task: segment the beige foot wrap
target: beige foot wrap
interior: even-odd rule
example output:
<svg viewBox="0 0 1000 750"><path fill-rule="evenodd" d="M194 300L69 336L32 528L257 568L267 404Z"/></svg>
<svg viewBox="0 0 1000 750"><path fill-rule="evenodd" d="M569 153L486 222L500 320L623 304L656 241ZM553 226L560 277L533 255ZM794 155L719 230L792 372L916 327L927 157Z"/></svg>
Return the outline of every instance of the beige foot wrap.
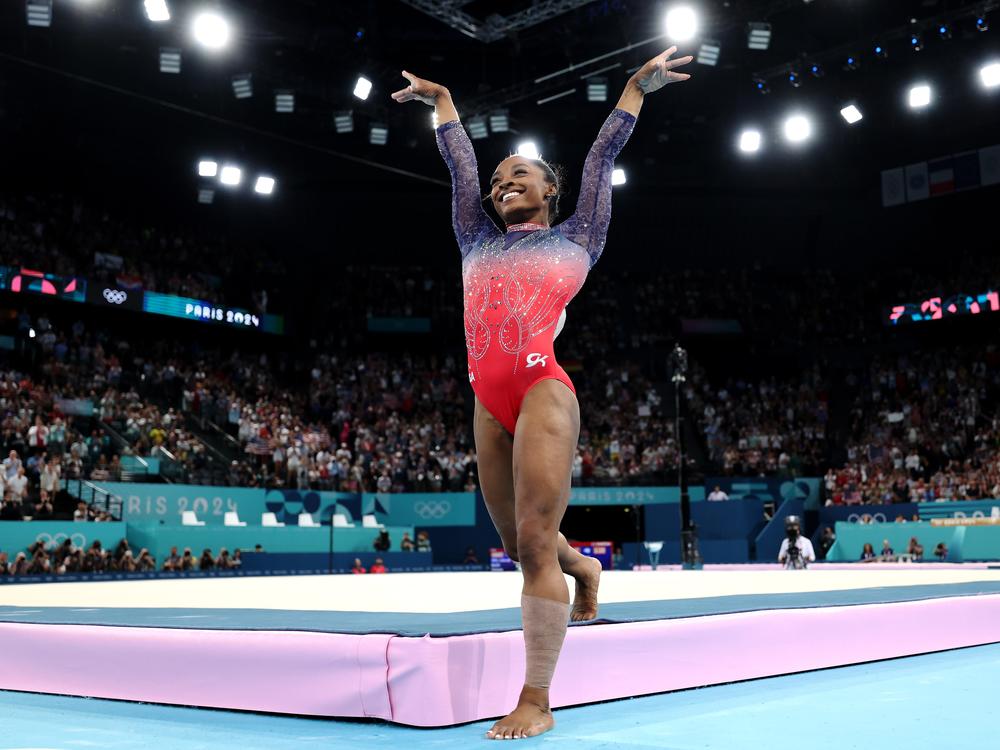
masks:
<svg viewBox="0 0 1000 750"><path fill-rule="evenodd" d="M526 654L526 666L525 685L538 688L549 688L563 643L567 629L570 608L570 604L523 594L521 598L522 617Z"/></svg>

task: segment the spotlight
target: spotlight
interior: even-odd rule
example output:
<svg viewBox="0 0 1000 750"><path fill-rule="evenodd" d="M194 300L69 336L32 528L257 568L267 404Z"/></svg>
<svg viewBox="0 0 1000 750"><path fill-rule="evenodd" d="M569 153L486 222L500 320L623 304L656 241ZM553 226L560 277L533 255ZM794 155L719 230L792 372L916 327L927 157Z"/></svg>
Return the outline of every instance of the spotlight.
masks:
<svg viewBox="0 0 1000 750"><path fill-rule="evenodd" d="M622 185L626 183L626 177L625 170L621 168L614 168L612 174L612 186Z"/></svg>
<svg viewBox="0 0 1000 750"><path fill-rule="evenodd" d="M334 124L336 132L341 134L353 132L354 126L353 112L349 110L335 113L334 118Z"/></svg>
<svg viewBox="0 0 1000 750"><path fill-rule="evenodd" d="M26 5L26 18L28 26L41 27L47 27L51 26L53 8L52 0L27 0Z"/></svg>
<svg viewBox="0 0 1000 750"><path fill-rule="evenodd" d="M714 40L704 40L701 44L697 53L696 62L703 65L716 66L721 52L721 42Z"/></svg>
<svg viewBox="0 0 1000 750"><path fill-rule="evenodd" d="M793 143L803 142L809 138L812 132L812 127L810 121L803 115L792 115L785 121L784 132L787 140Z"/></svg>
<svg viewBox="0 0 1000 750"><path fill-rule="evenodd" d="M980 15L976 19L976 29L981 32L988 31L989 27L988 19L985 13Z"/></svg>
<svg viewBox="0 0 1000 750"><path fill-rule="evenodd" d="M937 31L942 40L947 40L951 39L952 35L951 27L947 24L940 24Z"/></svg>
<svg viewBox="0 0 1000 750"><path fill-rule="evenodd" d="M880 43L876 43L874 46L873 51L876 57L878 57L885 60L888 56L888 51L886 47Z"/></svg>
<svg viewBox="0 0 1000 750"><path fill-rule="evenodd" d="M251 98L253 94L252 74L248 73L234 75L231 80L233 92L236 99L240 99Z"/></svg>
<svg viewBox="0 0 1000 750"><path fill-rule="evenodd" d="M272 194L275 186L275 181L273 177L261 175L257 178L254 189L257 194L268 195Z"/></svg>
<svg viewBox="0 0 1000 750"><path fill-rule="evenodd" d="M469 133L472 139L485 139L488 135L488 131L486 118L482 116L476 116L469 119L467 125Z"/></svg>
<svg viewBox="0 0 1000 750"><path fill-rule="evenodd" d="M281 90L275 90L275 111L278 113L293 113L295 108L295 95L292 90L285 89Z"/></svg>
<svg viewBox="0 0 1000 750"><path fill-rule="evenodd" d="M181 50L177 48L160 48L159 55L159 68L161 73L179 74L181 70Z"/></svg>
<svg viewBox="0 0 1000 750"><path fill-rule="evenodd" d="M768 50L771 39L771 24L763 22L752 22L748 24L748 48L756 50Z"/></svg>
<svg viewBox="0 0 1000 750"><path fill-rule="evenodd" d="M220 182L224 185L233 187L240 185L242 174L240 168L231 165L227 165L222 167L220 174Z"/></svg>
<svg viewBox="0 0 1000 750"><path fill-rule="evenodd" d="M210 12L204 12L195 17L192 26L194 39L207 48L212 49L220 49L228 43L230 34L229 24L220 15Z"/></svg>
<svg viewBox="0 0 1000 750"><path fill-rule="evenodd" d="M369 130L369 143L373 145L385 145L387 142L388 130L387 125L380 123L371 123Z"/></svg>
<svg viewBox="0 0 1000 750"><path fill-rule="evenodd" d="M762 78L754 78L754 85L759 94L766 95L770 93L770 89L768 84L766 80Z"/></svg>
<svg viewBox="0 0 1000 750"><path fill-rule="evenodd" d="M818 64L812 64L810 67L810 72L813 77L820 78L825 75L825 70Z"/></svg>
<svg viewBox="0 0 1000 750"><path fill-rule="evenodd" d="M603 77L592 77L587 79L586 89L588 102L604 102L607 100L608 86L608 79Z"/></svg>
<svg viewBox="0 0 1000 750"><path fill-rule="evenodd" d="M144 7L148 19L153 22L165 22L170 20L170 14L165 0L144 0Z"/></svg>
<svg viewBox="0 0 1000 750"><path fill-rule="evenodd" d="M358 78L353 92L354 96L362 100L366 100L371 92L372 86L372 82L362 76Z"/></svg>
<svg viewBox="0 0 1000 750"><path fill-rule="evenodd" d="M536 145L532 140L519 143L516 150L517 155L533 160L539 159L539 153Z"/></svg>
<svg viewBox="0 0 1000 750"><path fill-rule="evenodd" d="M209 204L213 203L215 191L208 188L199 188L198 193L198 202L201 204Z"/></svg>
<svg viewBox="0 0 1000 750"><path fill-rule="evenodd" d="M796 71L790 71L788 75L788 80L791 86L795 88L799 88L802 84L802 80L800 74Z"/></svg>
<svg viewBox="0 0 1000 750"><path fill-rule="evenodd" d="M216 176L218 172L218 164L213 160L203 160L198 162L198 172L199 176L204 177L211 178Z"/></svg>
<svg viewBox="0 0 1000 750"><path fill-rule="evenodd" d="M760 150L762 138L761 133L757 130L746 130L741 133L739 141L739 148L741 152L748 153L755 153Z"/></svg>
<svg viewBox="0 0 1000 750"><path fill-rule="evenodd" d="M915 52L921 52L924 48L924 44L922 36L919 34L911 34L910 40L911 50Z"/></svg>
<svg viewBox="0 0 1000 750"><path fill-rule="evenodd" d="M844 70L851 71L857 70L860 66L860 59L853 55L847 57L844 66Z"/></svg>
<svg viewBox="0 0 1000 750"><path fill-rule="evenodd" d="M687 6L679 6L667 12L665 24L666 28L666 34L672 41L681 42L690 40L697 34L698 26L698 19L693 9Z"/></svg>
<svg viewBox="0 0 1000 750"><path fill-rule="evenodd" d="M847 123L852 125L863 119L863 115L862 114L856 105L852 104L845 107L840 110L841 115Z"/></svg>
<svg viewBox="0 0 1000 750"><path fill-rule="evenodd" d="M491 131L494 133L508 132L509 128L509 118L506 110L497 110L489 114L489 126Z"/></svg>
<svg viewBox="0 0 1000 750"><path fill-rule="evenodd" d="M923 84L912 86L909 92L908 99L910 107L916 109L925 107L929 105L931 101L931 89L929 85Z"/></svg>
<svg viewBox="0 0 1000 750"><path fill-rule="evenodd" d="M983 85L988 88L995 88L1000 85L1000 62L994 62L985 66L980 69L980 76Z"/></svg>

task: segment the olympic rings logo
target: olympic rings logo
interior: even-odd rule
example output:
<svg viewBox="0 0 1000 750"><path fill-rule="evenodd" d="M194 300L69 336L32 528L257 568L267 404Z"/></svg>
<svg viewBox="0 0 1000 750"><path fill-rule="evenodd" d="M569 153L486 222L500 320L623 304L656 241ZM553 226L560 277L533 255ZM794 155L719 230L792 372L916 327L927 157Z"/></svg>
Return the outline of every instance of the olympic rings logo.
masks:
<svg viewBox="0 0 1000 750"><path fill-rule="evenodd" d="M78 532L70 535L61 532L54 535L46 533L41 533L37 536L35 541L43 543L46 549L51 549L59 546L68 538L75 547L82 548L86 545L87 540L84 534Z"/></svg>
<svg viewBox="0 0 1000 750"><path fill-rule="evenodd" d="M887 523L887 518L882 512L878 512L871 516L871 523ZM862 516L857 513L852 513L846 519L848 523L860 523L862 520Z"/></svg>
<svg viewBox="0 0 1000 750"><path fill-rule="evenodd" d="M451 503L447 501L416 501L413 506L414 513L423 519L439 519L443 518L449 514L451 510Z"/></svg>
<svg viewBox="0 0 1000 750"><path fill-rule="evenodd" d="M128 296L125 291L106 288L103 291L103 296L109 304L120 305L126 301Z"/></svg>

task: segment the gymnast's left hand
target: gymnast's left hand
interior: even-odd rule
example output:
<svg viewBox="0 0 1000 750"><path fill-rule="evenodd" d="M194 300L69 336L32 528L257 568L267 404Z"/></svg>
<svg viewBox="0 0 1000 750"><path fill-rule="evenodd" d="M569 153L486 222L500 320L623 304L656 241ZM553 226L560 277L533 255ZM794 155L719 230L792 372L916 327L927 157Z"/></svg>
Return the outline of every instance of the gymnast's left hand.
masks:
<svg viewBox="0 0 1000 750"><path fill-rule="evenodd" d="M690 55L675 59L669 57L677 51L677 46L673 46L647 62L633 75L632 79L638 87L645 94L652 93L669 84L688 80L691 76L687 73L674 72L674 68L690 63L694 59Z"/></svg>

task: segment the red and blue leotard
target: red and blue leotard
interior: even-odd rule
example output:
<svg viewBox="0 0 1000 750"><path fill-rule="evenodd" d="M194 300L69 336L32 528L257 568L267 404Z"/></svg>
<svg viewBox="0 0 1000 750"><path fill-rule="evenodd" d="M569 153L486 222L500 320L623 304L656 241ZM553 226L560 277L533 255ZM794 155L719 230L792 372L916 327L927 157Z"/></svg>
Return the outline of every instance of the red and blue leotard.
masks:
<svg viewBox="0 0 1000 750"><path fill-rule="evenodd" d="M453 225L463 259L464 316L470 382L480 403L513 435L524 395L540 380L557 379L575 392L573 384L554 356L553 346L556 324L562 312L582 287L588 273L603 251L611 212L611 183L614 161L633 130L636 117L616 108L604 123L586 159L576 211L572 216L553 228L516 225L503 234L482 207L477 164L472 143L458 119L442 124L436 132L438 146L452 176Z"/></svg>

